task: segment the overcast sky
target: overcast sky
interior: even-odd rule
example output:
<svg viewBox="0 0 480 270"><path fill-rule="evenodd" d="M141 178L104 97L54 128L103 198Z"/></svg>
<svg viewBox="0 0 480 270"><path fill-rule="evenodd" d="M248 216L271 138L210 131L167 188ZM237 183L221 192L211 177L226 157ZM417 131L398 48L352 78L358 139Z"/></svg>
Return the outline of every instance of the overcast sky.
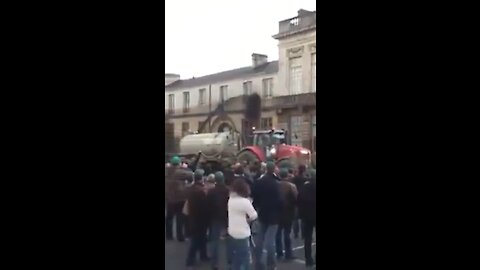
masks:
<svg viewBox="0 0 480 270"><path fill-rule="evenodd" d="M165 24L165 72L180 74L182 79L186 79L246 66L251 65L251 53L267 54L270 60L278 60L278 54L277 41L271 37L278 32L278 22L293 17L297 16L297 11L302 8L311 11L316 10L316 0L165 0L166 19Z"/></svg>

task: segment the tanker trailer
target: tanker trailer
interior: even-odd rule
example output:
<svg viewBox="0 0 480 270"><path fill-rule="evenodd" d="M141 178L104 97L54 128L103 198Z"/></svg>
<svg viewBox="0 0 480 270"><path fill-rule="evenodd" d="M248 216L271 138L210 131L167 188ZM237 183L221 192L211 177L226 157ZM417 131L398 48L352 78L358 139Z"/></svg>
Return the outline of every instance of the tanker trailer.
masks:
<svg viewBox="0 0 480 270"><path fill-rule="evenodd" d="M214 163L217 165L227 166L234 163L236 160L236 154L239 148L238 141L238 137L234 133L226 132L221 133L204 133L187 135L180 140L179 155L187 158L191 158L201 152L200 162L210 163Z"/></svg>

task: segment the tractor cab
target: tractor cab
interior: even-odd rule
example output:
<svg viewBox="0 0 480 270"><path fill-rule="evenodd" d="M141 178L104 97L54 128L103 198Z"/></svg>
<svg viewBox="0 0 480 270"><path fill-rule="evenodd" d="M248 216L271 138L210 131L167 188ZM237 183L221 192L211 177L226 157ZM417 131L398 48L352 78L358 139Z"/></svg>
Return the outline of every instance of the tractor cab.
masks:
<svg viewBox="0 0 480 270"><path fill-rule="evenodd" d="M279 130L271 129L273 130L253 131L253 145L256 145L264 147L270 147L274 145L283 144L287 144L286 137L286 131L284 130Z"/></svg>
<svg viewBox="0 0 480 270"><path fill-rule="evenodd" d="M286 131L282 129L273 129L269 130L263 130L259 131L253 130L253 145L260 147L267 158L275 158L276 153L280 145L287 145L287 140Z"/></svg>

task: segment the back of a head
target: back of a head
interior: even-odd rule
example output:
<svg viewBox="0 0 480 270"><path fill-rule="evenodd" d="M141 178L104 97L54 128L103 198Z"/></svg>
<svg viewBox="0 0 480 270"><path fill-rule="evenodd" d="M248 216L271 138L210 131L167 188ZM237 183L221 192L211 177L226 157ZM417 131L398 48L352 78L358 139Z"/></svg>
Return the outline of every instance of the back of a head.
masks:
<svg viewBox="0 0 480 270"><path fill-rule="evenodd" d="M303 176L306 171L306 166L302 164L298 166L298 174L299 176Z"/></svg>
<svg viewBox="0 0 480 270"><path fill-rule="evenodd" d="M205 173L204 170L200 169L197 169L194 174L194 180L195 182L199 182L203 180L204 174Z"/></svg>
<svg viewBox="0 0 480 270"><path fill-rule="evenodd" d="M234 180L231 186L232 191L236 193L240 196L246 198L250 196L250 189L248 185L244 180L240 179L235 179L237 180Z"/></svg>
<svg viewBox="0 0 480 270"><path fill-rule="evenodd" d="M216 172L214 176L215 178L215 182L218 184L224 184L225 182L225 178L223 172L219 171L217 172Z"/></svg>
<svg viewBox="0 0 480 270"><path fill-rule="evenodd" d="M206 179L206 182L211 183L215 183L215 175L213 174L209 174Z"/></svg>
<svg viewBox="0 0 480 270"><path fill-rule="evenodd" d="M279 172L279 175L282 180L285 180L288 176L289 172L288 174L288 169L284 168L281 168Z"/></svg>
<svg viewBox="0 0 480 270"><path fill-rule="evenodd" d="M271 161L267 162L266 167L266 169L267 173L272 174L274 173L276 167L274 162Z"/></svg>

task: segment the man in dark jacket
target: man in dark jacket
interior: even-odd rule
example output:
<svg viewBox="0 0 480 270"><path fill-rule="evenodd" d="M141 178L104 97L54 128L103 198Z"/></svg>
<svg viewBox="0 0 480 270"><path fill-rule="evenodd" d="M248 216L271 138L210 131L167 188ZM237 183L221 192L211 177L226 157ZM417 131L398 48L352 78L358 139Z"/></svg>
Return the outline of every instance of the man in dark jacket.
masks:
<svg viewBox="0 0 480 270"><path fill-rule="evenodd" d="M290 260L294 259L290 236L291 231L294 218L295 217L296 203L298 193L295 185L289 181L288 176L289 176L287 168L280 169L279 175L281 179L280 186L281 193L284 204L283 210L281 214L279 226L276 236L276 244L277 258L280 259L285 255L285 259ZM283 251L283 247L285 247L285 254Z"/></svg>
<svg viewBox="0 0 480 270"><path fill-rule="evenodd" d="M226 232L228 224L228 210L229 190L225 184L224 176L222 172L215 172L215 187L209 191L207 195L208 203L208 207L210 214L210 227L211 247L212 265L212 269L218 269L218 259L220 238L222 234ZM233 261L227 249L227 261L229 262Z"/></svg>
<svg viewBox="0 0 480 270"><path fill-rule="evenodd" d="M312 267L315 263L312 256L312 245L313 231L316 227L316 170L312 170L308 173L307 180L308 180L300 189L297 201L298 205L299 215L302 221L303 226L305 257L307 267Z"/></svg>
<svg viewBox="0 0 480 270"><path fill-rule="evenodd" d="M165 183L165 193L167 213L166 214L166 240L173 240L173 220L175 217L176 229L176 239L181 242L184 241L184 215L181 213L186 199L185 188L185 181L190 178L192 178L192 171L181 167L181 161L179 157L176 156L171 159L171 166L167 169Z"/></svg>
<svg viewBox="0 0 480 270"><path fill-rule="evenodd" d="M300 190L303 185L306 181L305 174L306 170L306 166L302 164L298 166L298 169L296 174L293 179L293 183L295 184L298 191ZM303 233L302 226L299 218L297 213L293 224L293 231L295 239L299 238L299 233L302 232L302 239L303 237Z"/></svg>
<svg viewBox="0 0 480 270"><path fill-rule="evenodd" d="M275 166L274 162L268 162L266 166L267 171L265 175L255 182L252 190L253 204L258 213L259 231L257 231L257 237L255 251L255 261L256 269L265 269L265 265L269 269L275 269L276 265L275 258L275 239L283 206L278 179L274 174ZM263 251L265 248L267 252L267 260L266 265L263 259Z"/></svg>
<svg viewBox="0 0 480 270"><path fill-rule="evenodd" d="M189 188L187 200L188 206L188 217L187 215L189 231L191 238L190 246L188 251L186 263L187 267L193 267L197 253L200 253L200 259L203 261L209 261L206 250L207 242L207 231L209 223L209 215L207 195L203 184L204 171L200 169L196 169L194 176L194 182L193 186Z"/></svg>

